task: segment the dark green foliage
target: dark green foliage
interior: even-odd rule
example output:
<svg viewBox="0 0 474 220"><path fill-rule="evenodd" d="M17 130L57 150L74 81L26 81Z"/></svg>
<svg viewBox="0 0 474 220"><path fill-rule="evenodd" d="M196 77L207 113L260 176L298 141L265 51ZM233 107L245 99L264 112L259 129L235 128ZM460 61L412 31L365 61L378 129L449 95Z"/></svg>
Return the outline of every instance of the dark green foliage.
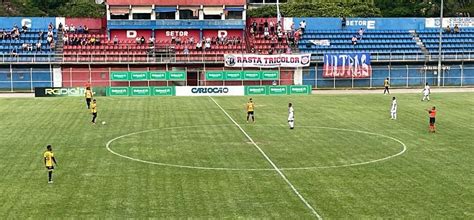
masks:
<svg viewBox="0 0 474 220"><path fill-rule="evenodd" d="M94 0L12 0L7 2L0 10L0 16L45 16L56 17L54 16L63 17L103 17L105 14L105 5L97 5Z"/></svg>
<svg viewBox="0 0 474 220"><path fill-rule="evenodd" d="M280 8L282 15L286 17L340 17L344 16L351 17L378 17L382 15L379 9L368 3L316 3L292 2L294 3L282 4ZM276 17L276 6L272 5L268 5L255 9L249 10L248 15L251 17Z"/></svg>

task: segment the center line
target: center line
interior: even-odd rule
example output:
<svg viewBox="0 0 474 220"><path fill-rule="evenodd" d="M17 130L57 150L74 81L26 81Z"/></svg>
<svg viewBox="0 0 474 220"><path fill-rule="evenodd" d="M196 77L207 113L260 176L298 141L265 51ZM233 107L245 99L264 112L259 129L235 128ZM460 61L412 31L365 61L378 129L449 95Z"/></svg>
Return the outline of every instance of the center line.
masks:
<svg viewBox="0 0 474 220"><path fill-rule="evenodd" d="M281 170L269 157L254 141L238 123L220 106L210 95L209 97L223 112L240 130L255 147L271 165L274 169L287 184L298 197L315 216L317 219L322 220L322 218L316 211L308 202L299 192L296 188L288 179Z"/></svg>

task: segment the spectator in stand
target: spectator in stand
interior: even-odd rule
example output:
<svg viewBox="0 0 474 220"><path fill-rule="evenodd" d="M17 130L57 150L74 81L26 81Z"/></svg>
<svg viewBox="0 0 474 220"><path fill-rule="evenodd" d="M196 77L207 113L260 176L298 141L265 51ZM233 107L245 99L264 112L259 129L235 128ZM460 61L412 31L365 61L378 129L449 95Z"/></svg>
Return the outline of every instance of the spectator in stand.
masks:
<svg viewBox="0 0 474 220"><path fill-rule="evenodd" d="M252 23L251 28L251 32L254 32L251 34L255 34L257 31L257 22L254 20Z"/></svg>
<svg viewBox="0 0 474 220"><path fill-rule="evenodd" d="M48 31L47 37L48 36L49 36L53 37L54 35L52 30Z"/></svg>
<svg viewBox="0 0 474 220"><path fill-rule="evenodd" d="M264 37L267 41L270 37L270 35L268 27L264 27Z"/></svg>
<svg viewBox="0 0 474 220"><path fill-rule="evenodd" d="M50 51L54 51L55 49L55 45L54 41L50 43Z"/></svg>
<svg viewBox="0 0 474 220"><path fill-rule="evenodd" d="M211 47L211 41L207 41L206 39L205 45L205 49L210 49Z"/></svg>
<svg viewBox="0 0 474 220"><path fill-rule="evenodd" d="M89 44L92 45L96 45L96 39L93 35L89 40Z"/></svg>
<svg viewBox="0 0 474 220"><path fill-rule="evenodd" d="M27 44L27 51L33 51L33 45L31 44Z"/></svg>
<svg viewBox="0 0 474 220"><path fill-rule="evenodd" d="M353 35L352 40L352 44L355 45L357 44L357 36L355 35Z"/></svg>
<svg viewBox="0 0 474 220"><path fill-rule="evenodd" d="M135 40L136 40L136 44L140 44L141 40L141 39L138 35Z"/></svg>
<svg viewBox="0 0 474 220"><path fill-rule="evenodd" d="M22 26L22 32L25 33L27 32L28 28L26 25L26 24Z"/></svg>
<svg viewBox="0 0 474 220"><path fill-rule="evenodd" d="M52 31L54 28L54 26L51 21L48 26L48 31Z"/></svg>
<svg viewBox="0 0 474 220"><path fill-rule="evenodd" d="M154 46L155 44L155 38L152 36L151 35L148 41L148 42L150 46Z"/></svg>
<svg viewBox="0 0 474 220"><path fill-rule="evenodd" d="M300 27L299 27L301 31L301 34L304 34L306 26L306 24L305 20L304 20L300 22Z"/></svg>
<svg viewBox="0 0 474 220"><path fill-rule="evenodd" d="M176 42L176 36L173 34L171 37L171 44L175 44Z"/></svg>
<svg viewBox="0 0 474 220"><path fill-rule="evenodd" d="M252 26L250 29L250 33L252 36L253 38L255 35L255 30Z"/></svg>
<svg viewBox="0 0 474 220"><path fill-rule="evenodd" d="M145 44L146 42L145 38L143 37L145 36L141 36L140 40L140 44Z"/></svg>
<svg viewBox="0 0 474 220"><path fill-rule="evenodd" d="M40 31L38 35L38 40L40 40L41 42L44 32L42 31Z"/></svg>
<svg viewBox="0 0 474 220"><path fill-rule="evenodd" d="M290 47L287 47L286 50L286 54L291 54L292 52Z"/></svg>
<svg viewBox="0 0 474 220"><path fill-rule="evenodd" d="M183 51L184 54L187 55L189 54L189 50L187 46L186 46Z"/></svg>
<svg viewBox="0 0 474 220"><path fill-rule="evenodd" d="M265 20L263 24L264 29L266 26L268 29L269 25L268 20Z"/></svg>
<svg viewBox="0 0 474 220"><path fill-rule="evenodd" d="M270 29L270 33L273 35L275 32L275 26L273 21L270 21L269 25Z"/></svg>
<svg viewBox="0 0 474 220"><path fill-rule="evenodd" d="M114 45L117 45L118 43L118 39L116 35L114 35L113 41Z"/></svg>
<svg viewBox="0 0 474 220"><path fill-rule="evenodd" d="M25 51L27 50L28 44L27 43L23 43L22 46L22 50Z"/></svg>
<svg viewBox="0 0 474 220"><path fill-rule="evenodd" d="M41 45L42 47L41 41L38 41L36 44L36 50L37 52L41 51Z"/></svg>
<svg viewBox="0 0 474 220"><path fill-rule="evenodd" d="M74 33L76 32L76 29L74 25L72 23L69 29L69 32Z"/></svg>
<svg viewBox="0 0 474 220"><path fill-rule="evenodd" d="M188 44L193 45L194 43L194 38L192 35L188 40Z"/></svg>
<svg viewBox="0 0 474 220"><path fill-rule="evenodd" d="M63 41L64 45L68 45L69 43L69 38L67 34L65 35L63 35Z"/></svg>
<svg viewBox="0 0 474 220"><path fill-rule="evenodd" d="M297 45L299 41L300 37L302 33L301 30L297 30L299 31L296 31L294 35L294 39L293 41L294 45Z"/></svg>
<svg viewBox="0 0 474 220"><path fill-rule="evenodd" d="M85 24L84 27L83 31L86 35L87 34L89 33L89 29Z"/></svg>
<svg viewBox="0 0 474 220"><path fill-rule="evenodd" d="M53 40L52 36L48 36L47 39L48 44L49 43L53 42Z"/></svg>
<svg viewBox="0 0 474 220"><path fill-rule="evenodd" d="M84 33L84 29L83 29L82 25L79 25L77 29L77 33L81 34Z"/></svg>
<svg viewBox="0 0 474 220"><path fill-rule="evenodd" d="M0 32L0 39L2 40L6 39L6 34L5 30L4 30Z"/></svg>
<svg viewBox="0 0 474 220"><path fill-rule="evenodd" d="M18 57L18 53L16 48L13 48L11 52L11 56L14 57Z"/></svg>
<svg viewBox="0 0 474 220"><path fill-rule="evenodd" d="M459 30L458 24L455 24L454 29L454 33L456 34L460 33L460 28Z"/></svg>
<svg viewBox="0 0 474 220"><path fill-rule="evenodd" d="M236 44L239 45L241 44L241 39L242 38L238 37L236 39Z"/></svg>
<svg viewBox="0 0 474 220"><path fill-rule="evenodd" d="M450 34L451 33L451 29L449 25L445 28L445 33Z"/></svg>
<svg viewBox="0 0 474 220"><path fill-rule="evenodd" d="M222 33L220 37L219 35L219 44L224 45L225 45L226 41L227 41L225 35L223 34Z"/></svg>
<svg viewBox="0 0 474 220"><path fill-rule="evenodd" d="M66 24L64 24L63 31L63 33L65 33L69 32L69 26Z"/></svg>
<svg viewBox="0 0 474 220"><path fill-rule="evenodd" d="M199 40L196 44L196 50L202 50L202 42L200 41Z"/></svg>
<svg viewBox="0 0 474 220"><path fill-rule="evenodd" d="M364 32L363 28L360 28L358 32L358 37L361 41L362 39Z"/></svg>
<svg viewBox="0 0 474 220"><path fill-rule="evenodd" d="M176 37L176 43L177 45L181 45L181 37L177 36L179 37Z"/></svg>
<svg viewBox="0 0 474 220"><path fill-rule="evenodd" d="M341 23L342 29L345 29L347 24L347 21L345 15L343 18L342 16Z"/></svg>
<svg viewBox="0 0 474 220"><path fill-rule="evenodd" d="M58 29L59 31L63 31L63 24L60 22L58 26Z"/></svg>

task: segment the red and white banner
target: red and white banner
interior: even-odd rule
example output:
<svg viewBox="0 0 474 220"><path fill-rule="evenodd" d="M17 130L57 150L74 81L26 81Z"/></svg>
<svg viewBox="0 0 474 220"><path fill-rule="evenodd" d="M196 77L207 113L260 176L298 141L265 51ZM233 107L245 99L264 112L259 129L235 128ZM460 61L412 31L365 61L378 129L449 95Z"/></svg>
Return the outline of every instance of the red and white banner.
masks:
<svg viewBox="0 0 474 220"><path fill-rule="evenodd" d="M225 67L251 67L266 68L289 67L293 68L302 67L306 67L310 65L311 58L311 54L290 54L268 55L246 54L224 54L225 62Z"/></svg>

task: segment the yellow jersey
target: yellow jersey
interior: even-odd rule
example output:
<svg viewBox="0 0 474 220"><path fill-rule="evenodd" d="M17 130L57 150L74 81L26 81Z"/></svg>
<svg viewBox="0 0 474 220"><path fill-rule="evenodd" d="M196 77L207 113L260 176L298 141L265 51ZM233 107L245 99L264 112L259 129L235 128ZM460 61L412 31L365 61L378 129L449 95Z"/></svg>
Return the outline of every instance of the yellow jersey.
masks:
<svg viewBox="0 0 474 220"><path fill-rule="evenodd" d="M248 102L246 105L247 111L249 112L253 112L254 111L254 107L255 107L253 102Z"/></svg>
<svg viewBox="0 0 474 220"><path fill-rule="evenodd" d="M387 80L384 80L384 86L387 87L390 85L389 80L385 79Z"/></svg>
<svg viewBox="0 0 474 220"><path fill-rule="evenodd" d="M92 91L90 90L86 90L85 95L86 98L92 98Z"/></svg>
<svg viewBox="0 0 474 220"><path fill-rule="evenodd" d="M45 162L45 166L49 166L47 167L53 166L53 159L52 159L54 156L53 152L49 151L46 151L44 154Z"/></svg>
<svg viewBox="0 0 474 220"><path fill-rule="evenodd" d="M91 106L91 112L93 113L97 113L97 104L96 103L92 103Z"/></svg>

